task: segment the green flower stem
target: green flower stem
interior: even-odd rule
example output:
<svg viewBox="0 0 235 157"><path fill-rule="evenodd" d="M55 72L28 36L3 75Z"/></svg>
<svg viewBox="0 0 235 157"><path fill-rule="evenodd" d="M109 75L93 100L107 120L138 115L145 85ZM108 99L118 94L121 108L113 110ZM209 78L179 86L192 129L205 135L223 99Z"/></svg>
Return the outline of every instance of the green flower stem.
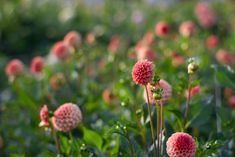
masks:
<svg viewBox="0 0 235 157"><path fill-rule="evenodd" d="M56 131L53 126L51 127L52 131L52 135L54 139L56 145L57 151L58 154L62 153L61 152L59 139L57 135Z"/></svg>
<svg viewBox="0 0 235 157"><path fill-rule="evenodd" d="M190 106L189 107L190 104L191 92L190 93L191 89L192 76L193 75L189 74L188 85L188 92L186 106L184 117L185 119L184 118L185 122L184 125L184 129L186 129L186 127L188 119L189 108Z"/></svg>
<svg viewBox="0 0 235 157"><path fill-rule="evenodd" d="M161 132L161 105L158 104L158 101L156 101L156 106L157 120L157 157L160 157L161 152L160 154L160 148L161 147L160 144L161 146L160 142L161 144L160 140L161 136L160 138L161 134L160 136Z"/></svg>
<svg viewBox="0 0 235 157"><path fill-rule="evenodd" d="M154 131L153 124L152 120L150 106L149 95L146 84L145 87L145 88L147 96L148 104L147 102L148 107L148 111L150 118L150 120L151 134L154 146L155 153L156 155L157 149L155 139Z"/></svg>

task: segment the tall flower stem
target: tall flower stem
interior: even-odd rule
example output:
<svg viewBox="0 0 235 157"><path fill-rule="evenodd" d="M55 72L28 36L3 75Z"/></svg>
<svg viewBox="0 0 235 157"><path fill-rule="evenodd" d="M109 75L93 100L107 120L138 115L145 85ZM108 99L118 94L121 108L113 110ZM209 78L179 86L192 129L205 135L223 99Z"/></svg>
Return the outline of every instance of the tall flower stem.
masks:
<svg viewBox="0 0 235 157"><path fill-rule="evenodd" d="M61 151L60 146L59 139L57 135L56 131L52 125L51 129L52 127L52 133L56 146L58 155L59 153L60 155Z"/></svg>
<svg viewBox="0 0 235 157"><path fill-rule="evenodd" d="M163 143L162 144L162 140L163 132L162 134L163 128L163 124L164 120L163 113L163 106L161 102L159 108L160 106L160 135L159 139L160 143L159 149L160 155L161 155Z"/></svg>
<svg viewBox="0 0 235 157"><path fill-rule="evenodd" d="M149 95L148 90L146 85L145 84L145 88L147 96L148 104L147 102L148 108L148 112L150 117L150 121L151 133L154 146L155 153L156 155L157 149L155 139L154 131L152 119L150 107Z"/></svg>
<svg viewBox="0 0 235 157"><path fill-rule="evenodd" d="M186 129L186 126L188 118L189 109L190 105L189 107L190 103L191 95L191 88L192 76L193 75L189 74L188 85L188 92L186 106L184 117L185 118L184 129Z"/></svg>
<svg viewBox="0 0 235 157"><path fill-rule="evenodd" d="M156 102L156 106L157 120L157 157L160 157L161 152L160 154L160 146L161 148L160 144L161 146L160 142L160 138L161 134L160 136L161 132L160 134L161 130L161 106L158 102L157 100Z"/></svg>

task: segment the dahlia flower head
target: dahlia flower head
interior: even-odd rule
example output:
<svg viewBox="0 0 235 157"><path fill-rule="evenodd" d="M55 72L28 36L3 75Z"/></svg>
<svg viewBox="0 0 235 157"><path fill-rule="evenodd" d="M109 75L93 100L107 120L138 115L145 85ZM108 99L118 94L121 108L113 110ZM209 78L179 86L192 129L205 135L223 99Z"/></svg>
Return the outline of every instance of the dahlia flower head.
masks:
<svg viewBox="0 0 235 157"><path fill-rule="evenodd" d="M191 21L187 21L183 22L180 26L179 31L182 36L187 37L188 37L194 34L196 30L195 24Z"/></svg>
<svg viewBox="0 0 235 157"><path fill-rule="evenodd" d="M24 70L23 63L18 59L14 59L10 61L7 65L5 70L7 75L10 77L13 77L18 76L23 73L23 68Z"/></svg>
<svg viewBox="0 0 235 157"><path fill-rule="evenodd" d="M201 26L205 28L210 28L216 24L217 22L217 18L215 14L209 7L207 3L201 2L196 6L195 12Z"/></svg>
<svg viewBox="0 0 235 157"><path fill-rule="evenodd" d="M140 48L139 48L137 52L136 50L136 53L138 60L142 60L146 59L150 61L154 61L156 59L156 55L154 51L148 47L144 46Z"/></svg>
<svg viewBox="0 0 235 157"><path fill-rule="evenodd" d="M147 60L139 60L134 66L132 70L132 77L134 82L139 85L144 85L144 86L148 84L152 79L153 75L153 67L154 67L152 62Z"/></svg>
<svg viewBox="0 0 235 157"><path fill-rule="evenodd" d="M80 47L79 46L81 43L81 36L78 32L74 31L72 31L67 34L66 35L64 38L63 42L67 45L74 48Z"/></svg>
<svg viewBox="0 0 235 157"><path fill-rule="evenodd" d="M206 45L209 50L212 49L216 48L217 44L218 46L219 41L218 37L216 35L212 35L208 37L206 41Z"/></svg>
<svg viewBox="0 0 235 157"><path fill-rule="evenodd" d="M169 26L166 22L162 21L160 21L160 22L156 24L155 29L156 36L157 35L159 36L162 37L166 36L169 32Z"/></svg>
<svg viewBox="0 0 235 157"><path fill-rule="evenodd" d="M195 140L189 134L181 132L177 132L173 134L168 138L166 145L167 155L168 153L169 157L194 157L196 151L196 147Z"/></svg>
<svg viewBox="0 0 235 157"><path fill-rule="evenodd" d="M95 41L95 37L94 33L90 32L88 34L87 32L85 39L86 43L90 45L94 43Z"/></svg>
<svg viewBox="0 0 235 157"><path fill-rule="evenodd" d="M40 117L41 121L39 125L40 126L49 126L48 115L48 110L47 105L43 105L43 106L40 111Z"/></svg>
<svg viewBox="0 0 235 157"><path fill-rule="evenodd" d="M32 73L34 74L38 74L42 72L43 67L44 63L44 59L42 57L38 56L34 58L33 59L31 63L31 67L30 68Z"/></svg>
<svg viewBox="0 0 235 157"><path fill-rule="evenodd" d="M153 94L152 89L162 88L163 89L163 93L162 98L160 101L161 101L162 105L166 104L170 97L171 97L172 93L172 88L170 84L166 81L162 79L154 86L154 87L150 84L147 85L147 87L149 98L150 104L156 104L156 100L153 98ZM145 89L144 91L144 95L143 93L144 99L146 102L146 103L148 102L147 93Z"/></svg>
<svg viewBox="0 0 235 157"><path fill-rule="evenodd" d="M181 55L174 51L174 53L173 51L171 55L172 61L173 66L177 66L176 67L185 63L185 58Z"/></svg>
<svg viewBox="0 0 235 157"><path fill-rule="evenodd" d="M77 127L77 126L82 120L82 114L80 109L77 105L70 103L66 103L60 106L60 107L56 109L52 118L52 123L55 129L59 131L68 132Z"/></svg>
<svg viewBox="0 0 235 157"><path fill-rule="evenodd" d="M108 51L112 53L116 53L118 49L120 46L120 44L121 40L119 36L113 36L110 41L110 42L108 46Z"/></svg>
<svg viewBox="0 0 235 157"><path fill-rule="evenodd" d="M228 103L229 107L234 108L235 108L235 96L231 96L228 101Z"/></svg>
<svg viewBox="0 0 235 157"><path fill-rule="evenodd" d="M64 60L68 58L70 54L70 47L68 45L61 41L60 41L56 43L55 43L52 49L52 52L55 57L59 60Z"/></svg>
<svg viewBox="0 0 235 157"><path fill-rule="evenodd" d="M194 97L195 96L199 93L200 93L201 89L201 87L202 86L198 85L193 87L190 89L190 97ZM185 92L185 96L187 99L188 95L188 91Z"/></svg>
<svg viewBox="0 0 235 157"><path fill-rule="evenodd" d="M150 32L146 32L143 37L142 41L145 45L149 46L153 43L154 39L154 33Z"/></svg>
<svg viewBox="0 0 235 157"><path fill-rule="evenodd" d="M110 90L109 89L105 89L102 94L102 97L104 102L109 104L112 100L113 98L113 96Z"/></svg>
<svg viewBox="0 0 235 157"><path fill-rule="evenodd" d="M222 50L220 50L216 53L216 57L217 61L221 64L234 64L235 62L235 56L226 51L221 49Z"/></svg>

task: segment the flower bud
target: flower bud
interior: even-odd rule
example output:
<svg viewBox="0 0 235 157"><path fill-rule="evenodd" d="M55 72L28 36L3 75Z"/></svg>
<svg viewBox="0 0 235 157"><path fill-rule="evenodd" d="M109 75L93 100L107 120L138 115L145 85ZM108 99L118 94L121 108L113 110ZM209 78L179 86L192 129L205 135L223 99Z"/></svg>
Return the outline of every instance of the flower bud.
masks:
<svg viewBox="0 0 235 157"><path fill-rule="evenodd" d="M192 74L196 72L198 69L198 65L195 63L190 63L188 66L188 74Z"/></svg>

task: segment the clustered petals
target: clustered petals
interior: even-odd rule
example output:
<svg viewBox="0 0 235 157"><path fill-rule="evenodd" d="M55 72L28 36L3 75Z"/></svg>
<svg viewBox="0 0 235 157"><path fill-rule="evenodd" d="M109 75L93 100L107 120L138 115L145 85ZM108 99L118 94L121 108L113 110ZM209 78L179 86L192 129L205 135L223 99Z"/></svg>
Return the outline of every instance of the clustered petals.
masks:
<svg viewBox="0 0 235 157"><path fill-rule="evenodd" d="M66 35L64 38L63 42L67 45L71 47L76 48L81 44L81 36L78 32L74 31L72 31L67 34Z"/></svg>
<svg viewBox="0 0 235 157"><path fill-rule="evenodd" d="M5 70L7 75L10 77L20 76L18 75L22 74L23 70L23 63L18 59L14 59L10 61L7 65Z"/></svg>
<svg viewBox="0 0 235 157"><path fill-rule="evenodd" d="M173 134L169 137L166 144L167 146L166 151L167 149L167 155L168 153L169 157L194 157L196 151L196 147L195 140L189 134L181 132L177 132Z"/></svg>
<svg viewBox="0 0 235 157"><path fill-rule="evenodd" d="M49 126L48 115L48 110L47 105L43 105L43 106L40 111L40 117L41 121L39 125L40 126Z"/></svg>
<svg viewBox="0 0 235 157"><path fill-rule="evenodd" d="M55 57L60 60L64 60L67 59L70 53L70 49L69 46L64 43L65 42L60 41L56 43L55 44L52 49L52 52Z"/></svg>
<svg viewBox="0 0 235 157"><path fill-rule="evenodd" d="M38 56L34 58L33 59L31 63L31 71L34 75L35 74L41 73L41 72L43 68L44 63L44 59L42 57Z"/></svg>
<svg viewBox="0 0 235 157"><path fill-rule="evenodd" d="M80 109L77 105L70 103L66 103L62 105L54 112L54 116L52 118L52 123L55 129L59 131L68 132L73 129L77 127L77 125L81 122L82 118L82 114Z"/></svg>
<svg viewBox="0 0 235 157"><path fill-rule="evenodd" d="M162 104L166 104L167 100L168 101L172 94L172 88L170 84L166 81L161 79L158 84L156 84L154 88L155 88L155 89L159 87L163 89L163 93L162 98L161 100ZM148 84L147 87L149 98L150 104L155 104L156 102L157 101L153 98L153 94L152 89L153 89L152 85ZM147 97L147 93L145 89L144 94L144 98L147 104L148 99Z"/></svg>
<svg viewBox="0 0 235 157"><path fill-rule="evenodd" d="M147 60L141 60L137 62L134 66L132 70L132 77L135 83L139 85L147 85L151 80L153 76L153 63Z"/></svg>

